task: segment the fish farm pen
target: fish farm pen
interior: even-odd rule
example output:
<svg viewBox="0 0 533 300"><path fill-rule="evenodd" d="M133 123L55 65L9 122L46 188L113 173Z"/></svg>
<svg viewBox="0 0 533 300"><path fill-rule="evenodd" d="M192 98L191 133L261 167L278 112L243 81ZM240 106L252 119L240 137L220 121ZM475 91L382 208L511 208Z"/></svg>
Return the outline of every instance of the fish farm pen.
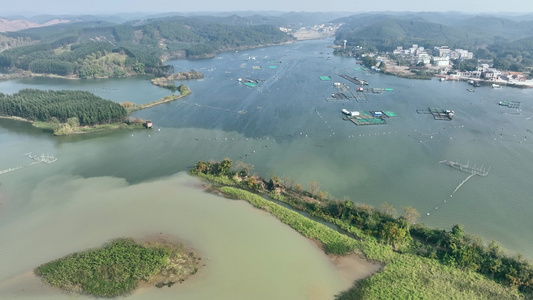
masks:
<svg viewBox="0 0 533 300"><path fill-rule="evenodd" d="M439 108L429 108L427 109L417 109L417 113L420 114L429 114L433 115L434 119L437 120L444 120L448 121L452 120L452 119L454 115L454 111L450 110L446 110Z"/></svg>
<svg viewBox="0 0 533 300"><path fill-rule="evenodd" d="M501 106L505 106L509 108L512 108L519 109L520 107L521 102L519 101L501 101L503 102L499 102L500 107Z"/></svg>
<svg viewBox="0 0 533 300"><path fill-rule="evenodd" d="M393 117L397 117L398 115L391 111L373 111L367 112L361 111L363 112L351 112L343 119L349 121L350 121L359 126L364 125L380 125L387 124L386 118ZM347 112L343 111L345 114Z"/></svg>
<svg viewBox="0 0 533 300"><path fill-rule="evenodd" d="M367 103L369 102L367 96L363 93L353 93L347 85L342 83L336 82L332 84L335 88L337 92L336 93L332 93L332 98L326 98L325 100L329 102L347 102L351 99L355 99L357 102L362 103Z"/></svg>
<svg viewBox="0 0 533 300"><path fill-rule="evenodd" d="M357 90L357 92L369 93L373 93L380 94L386 91L393 91L393 89L391 88L376 88L362 87L358 87Z"/></svg>
<svg viewBox="0 0 533 300"><path fill-rule="evenodd" d="M366 85L368 85L368 82L364 80L361 80L356 77L351 77L345 74L344 74L339 75L339 76L353 83L361 86Z"/></svg>

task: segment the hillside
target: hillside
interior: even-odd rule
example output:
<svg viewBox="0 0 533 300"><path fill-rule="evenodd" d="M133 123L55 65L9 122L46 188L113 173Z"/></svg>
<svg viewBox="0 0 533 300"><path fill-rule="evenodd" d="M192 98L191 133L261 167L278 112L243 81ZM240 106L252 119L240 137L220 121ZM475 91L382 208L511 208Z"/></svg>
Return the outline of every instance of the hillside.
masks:
<svg viewBox="0 0 533 300"><path fill-rule="evenodd" d="M158 75L173 73L172 66L165 66L162 59L176 58L195 58L210 57L221 51L238 50L288 42L294 39L273 25L258 24L257 18L250 19L234 15L225 17L208 17L204 16L186 17L179 16L141 21L134 21L119 25L103 21L91 22L83 22L28 29L16 32L6 33L6 37L16 40L32 41L32 45L20 46L16 45L0 53L0 67L12 72L23 70L32 72L84 78L115 77L147 73Z"/></svg>
<svg viewBox="0 0 533 300"><path fill-rule="evenodd" d="M463 47L470 46L474 46L488 42L488 38L484 36L466 31L446 25L429 22L422 19L413 19L409 20L397 19L387 19L361 28L345 26L341 27L337 33L336 41L348 40L349 45L370 45L375 47L381 51L390 51L399 46L408 46L412 44L418 44L422 46L429 47L435 45L446 45L453 46L460 45Z"/></svg>

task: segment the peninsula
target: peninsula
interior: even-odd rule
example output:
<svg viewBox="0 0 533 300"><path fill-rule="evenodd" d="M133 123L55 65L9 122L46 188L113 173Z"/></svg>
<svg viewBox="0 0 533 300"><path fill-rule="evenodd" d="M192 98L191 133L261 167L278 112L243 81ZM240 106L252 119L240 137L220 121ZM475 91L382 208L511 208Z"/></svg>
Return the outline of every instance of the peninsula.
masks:
<svg viewBox="0 0 533 300"><path fill-rule="evenodd" d="M24 89L12 95L0 94L0 117L30 122L35 127L47 130L53 131L54 135L65 135L115 129L139 129L145 127L145 121L129 117L133 112L179 99L191 94L190 89L183 84L176 88L179 93L164 97L159 100L140 105L129 102L125 102L121 104L101 98L89 92L64 90L60 91L45 91L33 89Z"/></svg>
<svg viewBox="0 0 533 300"><path fill-rule="evenodd" d="M318 183L311 185L312 192L305 191L302 186L276 176L266 180L250 173L251 166L241 162L234 165L231 160L225 159L219 162L198 162L189 172L207 181L209 190L231 198L245 200L255 207L265 210L306 237L320 242L326 253L341 256L356 252L370 260L379 262L385 265L377 274L357 282L351 289L336 296L336 300L361 299L408 299L412 298L429 299L529 299L533 293L533 269L531 264L519 258L507 257L494 241L486 247L478 238L466 234L460 225L456 225L449 231L428 228L415 222L420 214L411 207L405 207L399 217L394 208L386 203L379 209L347 200L341 201L333 199L320 190Z"/></svg>

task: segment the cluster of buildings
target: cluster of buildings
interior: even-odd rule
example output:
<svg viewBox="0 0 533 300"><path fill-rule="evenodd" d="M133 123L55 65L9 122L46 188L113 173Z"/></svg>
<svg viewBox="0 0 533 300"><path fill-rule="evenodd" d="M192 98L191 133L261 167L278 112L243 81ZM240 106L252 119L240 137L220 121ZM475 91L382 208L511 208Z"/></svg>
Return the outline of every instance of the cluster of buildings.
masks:
<svg viewBox="0 0 533 300"><path fill-rule="evenodd" d="M492 81L506 81L510 83L517 83L526 82L527 78L522 72L502 71L490 67L489 64L479 64L476 70L468 71L456 71L454 74L448 75L449 79L464 79L464 78L481 80L480 79Z"/></svg>
<svg viewBox="0 0 533 300"><path fill-rule="evenodd" d="M524 74L520 72L501 71L492 67L489 62L485 63L479 61L476 69L468 71L456 71L450 72L452 67L451 60L466 60L475 58L473 53L467 50L461 49L450 49L448 46L434 47L432 53L435 55L430 55L426 49L415 44L408 49L404 49L400 45L394 50L393 54L400 56L405 59L409 60L413 64L423 63L425 65L431 64L436 69L441 70L441 74L449 74L445 78L453 80L480 80L521 84L529 82Z"/></svg>
<svg viewBox="0 0 533 300"><path fill-rule="evenodd" d="M405 49L404 50L402 46L398 46L393 52L393 54L402 56L402 57L411 59L412 62L416 64L420 63L427 64L431 63L435 66L444 68L450 65L450 61L454 59L473 59L473 53L463 49L450 49L448 46L434 47L433 52L437 55L430 55L425 48L414 44L409 49Z"/></svg>

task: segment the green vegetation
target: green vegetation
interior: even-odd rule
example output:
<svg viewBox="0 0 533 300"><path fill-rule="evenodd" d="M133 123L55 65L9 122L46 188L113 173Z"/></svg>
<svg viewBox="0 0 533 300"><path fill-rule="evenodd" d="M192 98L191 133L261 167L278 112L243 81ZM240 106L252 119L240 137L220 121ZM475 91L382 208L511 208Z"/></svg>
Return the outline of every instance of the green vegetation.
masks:
<svg viewBox="0 0 533 300"><path fill-rule="evenodd" d="M200 161L189 172L213 183L212 188L234 198L243 199L273 214L304 235L322 241L325 245L331 241L320 239L321 233L310 225L313 221L304 222L295 216L295 212L275 204L264 198L250 193L268 194L270 198L280 201L296 209L335 225L354 241L338 238L342 243L333 242L333 252L325 246L326 251L340 254L350 252L353 246L371 259L387 264L380 273L357 283L353 288L337 296L338 299L438 299L442 298L461 299L528 299L533 297L533 265L519 257L507 257L495 242L486 247L479 239L466 234L460 225L455 225L451 231L426 228L423 224L415 224L419 214L413 208L405 207L401 216L396 217L396 210L386 203L381 210L347 200L340 201L328 198L327 193L321 192L317 183L310 184L311 193L304 191L301 186L285 179L274 176L268 181L251 174L251 166L241 163L234 167L228 158L220 162L210 162ZM282 211L289 210L290 214Z"/></svg>
<svg viewBox="0 0 533 300"><path fill-rule="evenodd" d="M350 45L357 45L365 48L374 47L379 51L392 51L398 46L408 47L415 43L430 49L434 46L447 45L451 47L474 47L488 43L488 39L481 35L471 33L471 32L450 26L413 18L408 20L396 19L392 17L364 27L347 24L339 29L336 35L336 44L344 40L348 40Z"/></svg>
<svg viewBox="0 0 533 300"><path fill-rule="evenodd" d="M84 91L46 91L30 89L24 89L13 95L0 94L0 116L11 118L18 118L31 122L34 127L52 131L56 135L66 135L74 133L81 133L115 129L138 129L144 127L144 120L128 118L129 113L182 98L192 93L187 86L183 84L176 88L179 94L166 96L157 101L139 105L129 102L119 104L112 101L103 99L91 93Z"/></svg>
<svg viewBox="0 0 533 300"><path fill-rule="evenodd" d="M350 17L339 21L345 23L336 33L335 45L342 45L344 40L348 40L348 48L344 51L336 50L337 55L355 54L362 49L354 50L356 46L360 46L365 53L382 52L390 52L400 45L406 49L414 44L425 47L429 52L435 46L441 46L445 45L451 48L459 48L473 51L475 59L492 60L494 67L501 70L518 71L531 71L533 67L533 54L530 50L533 46L533 37L530 32L533 28L533 21L518 21L513 18L508 19L489 16L464 16L464 20L459 20L454 16L444 14L440 15L420 13L421 17L410 15L364 15ZM466 62L459 69L469 71L474 69Z"/></svg>
<svg viewBox="0 0 533 300"><path fill-rule="evenodd" d="M0 68L13 72L29 71L40 74L52 74L77 78L95 78L118 77L139 74L167 75L174 73L173 66L164 64L161 58L181 57L196 58L211 56L220 51L249 48L286 42L291 40L290 36L280 31L275 25L246 25L244 21L233 26L226 20L213 17L200 17L196 18L172 17L174 18L154 19L143 22L142 25L118 24L99 22L75 23L23 30L0 36L0 47L8 49L0 53Z"/></svg>
<svg viewBox="0 0 533 300"><path fill-rule="evenodd" d="M9 116L17 116L32 121L39 121L57 123L70 123L70 125L90 125L115 123L124 121L127 114L126 110L117 103L103 99L91 93L83 91L71 91L67 90L57 91L47 91L32 89L24 89L12 95L7 95L0 92L0 115Z"/></svg>
<svg viewBox="0 0 533 300"><path fill-rule="evenodd" d="M175 74L164 77L155 78L151 80L152 84L157 86L169 89L173 92L180 90L180 93L184 94L188 93L182 89L184 85L178 87L172 82L178 80L182 80L197 79L204 78L203 74L194 70L187 72L179 72Z"/></svg>
<svg viewBox="0 0 533 300"><path fill-rule="evenodd" d="M82 293L99 297L113 297L130 294L136 287L140 280L152 283L157 280L157 286L170 285L177 281L182 281L197 271L197 263L196 258L180 245L168 243L138 243L130 239L118 239L113 241L101 248L72 254L61 259L42 265L35 269L35 273L42 278L43 282L70 292ZM156 276L163 271L166 276L162 277Z"/></svg>

